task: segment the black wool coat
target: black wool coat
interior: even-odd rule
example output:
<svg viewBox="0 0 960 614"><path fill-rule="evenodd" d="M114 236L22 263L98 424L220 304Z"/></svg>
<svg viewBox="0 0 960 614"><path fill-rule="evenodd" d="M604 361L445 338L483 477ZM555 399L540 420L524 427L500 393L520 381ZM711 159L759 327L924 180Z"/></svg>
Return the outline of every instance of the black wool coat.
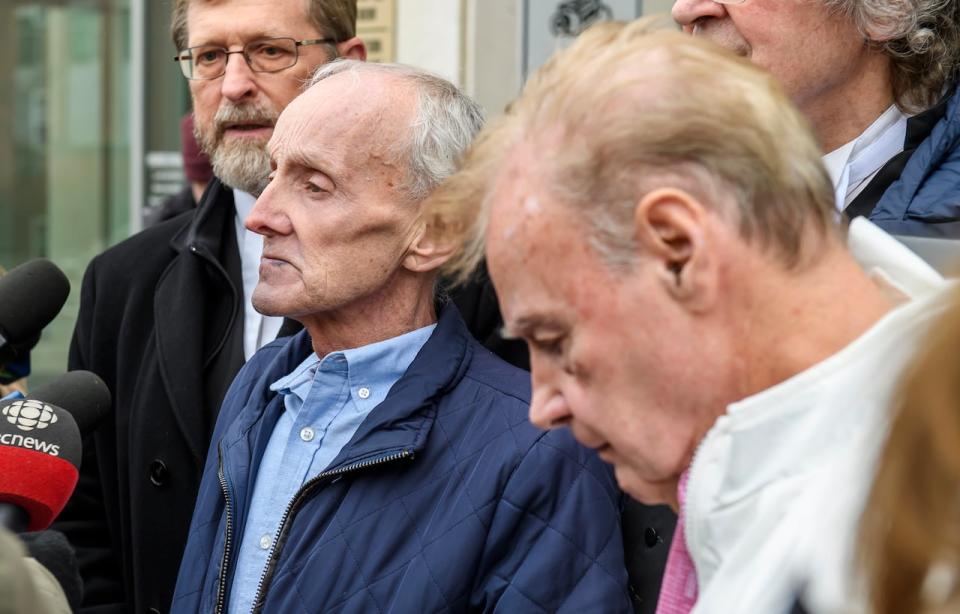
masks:
<svg viewBox="0 0 960 614"><path fill-rule="evenodd" d="M232 379L243 363L242 338L243 318L240 264L234 226L233 192L215 180L206 193L200 207L143 231L105 251L91 262L82 282L80 310L70 350L69 369L88 369L103 378L114 396L111 414L84 443L84 455L78 487L54 527L64 532L76 549L85 585L84 609L90 611L143 612L168 608L188 529L215 414Z"/></svg>

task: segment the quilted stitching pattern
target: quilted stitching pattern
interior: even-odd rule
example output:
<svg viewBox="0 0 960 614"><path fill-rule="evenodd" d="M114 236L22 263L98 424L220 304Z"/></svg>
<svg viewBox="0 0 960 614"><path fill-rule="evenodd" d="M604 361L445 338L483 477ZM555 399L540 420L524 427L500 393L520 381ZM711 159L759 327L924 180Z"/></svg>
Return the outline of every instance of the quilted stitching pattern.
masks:
<svg viewBox="0 0 960 614"><path fill-rule="evenodd" d="M264 612L452 612L475 611L534 612L626 612L630 610L619 523L618 491L609 469L564 431L542 433L527 423L527 390L500 386L507 368L491 355L479 352L456 387L439 401L426 444L411 460L396 461L369 472L350 475L322 488L295 516L265 603ZM216 536L192 535L190 545L210 543L216 553L205 568L187 569L193 557L188 549L174 610L190 610L195 602L187 578L200 585L204 594L214 591L220 552ZM207 496L205 480L200 502L217 500L216 492ZM203 525L193 531L207 535L216 527Z"/></svg>

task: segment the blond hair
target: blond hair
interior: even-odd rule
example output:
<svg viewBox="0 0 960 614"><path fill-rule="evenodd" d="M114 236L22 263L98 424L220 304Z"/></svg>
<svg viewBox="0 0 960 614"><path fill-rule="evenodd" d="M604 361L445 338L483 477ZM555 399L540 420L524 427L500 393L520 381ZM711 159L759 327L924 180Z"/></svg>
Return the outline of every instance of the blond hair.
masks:
<svg viewBox="0 0 960 614"><path fill-rule="evenodd" d="M898 408L860 526L859 560L867 578L873 610L876 614L952 612L960 611L960 522L960 355L960 291L954 290L951 302L952 308L933 327L921 352L902 384ZM937 582L938 571L948 571L944 582Z"/></svg>
<svg viewBox="0 0 960 614"><path fill-rule="evenodd" d="M297 1L302 2L311 22L320 35L326 38L330 38L337 42L342 42L354 37L356 32L357 4L356 0L278 0L282 1ZM188 46L189 34L187 20L188 7L191 2L216 2L222 0L174 0L171 22L171 34L174 44L179 51Z"/></svg>
<svg viewBox="0 0 960 614"><path fill-rule="evenodd" d="M703 40L659 28L659 23L641 19L633 23L607 22L588 30L568 49L554 57L533 76L505 116L489 124L468 154L461 171L438 189L427 203L434 224L466 249L450 262L447 273L463 279L482 258L482 242L487 216L483 202L510 148L522 143L533 147L544 161L538 165L552 196L580 212L593 228L591 241L610 264L617 265L633 257L633 211L643 192L669 183L717 206L719 189L734 196L737 207L727 212L745 239L771 249L788 266L796 266L811 252L810 237L824 237L836 231L833 187L820 158L821 152L805 121L769 74Z"/></svg>

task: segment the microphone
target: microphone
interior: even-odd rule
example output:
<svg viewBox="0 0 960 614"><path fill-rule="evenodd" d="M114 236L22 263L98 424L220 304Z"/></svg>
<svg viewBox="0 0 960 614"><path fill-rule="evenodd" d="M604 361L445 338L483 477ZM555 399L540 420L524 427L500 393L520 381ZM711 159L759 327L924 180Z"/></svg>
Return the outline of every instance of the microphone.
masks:
<svg viewBox="0 0 960 614"><path fill-rule="evenodd" d="M39 340L42 329L52 321L62 308L70 291L70 284L63 272L48 259L33 259L12 269L0 278L0 363L10 362L24 358Z"/></svg>
<svg viewBox="0 0 960 614"><path fill-rule="evenodd" d="M84 370L74 370L66 373L48 383L33 388L24 398L39 400L54 406L71 408L70 413L77 425L81 436L85 436L94 430L110 410L112 399L109 389L102 379L94 373Z"/></svg>
<svg viewBox="0 0 960 614"><path fill-rule="evenodd" d="M11 400L0 405L0 522L13 532L36 531L47 528L62 510L77 484L81 459L81 433L92 430L110 407L110 396L105 384L95 374L77 370L38 388L26 398ZM61 404L73 407L72 413L62 409Z"/></svg>

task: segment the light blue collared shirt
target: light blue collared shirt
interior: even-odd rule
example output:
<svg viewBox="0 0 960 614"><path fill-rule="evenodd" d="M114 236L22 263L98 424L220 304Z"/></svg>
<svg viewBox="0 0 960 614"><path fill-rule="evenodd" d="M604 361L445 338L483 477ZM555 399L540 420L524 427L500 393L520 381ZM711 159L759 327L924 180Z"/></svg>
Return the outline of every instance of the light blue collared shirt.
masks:
<svg viewBox="0 0 960 614"><path fill-rule="evenodd" d="M273 383L270 389L283 395L285 408L272 433L259 468L239 549L229 603L230 613L250 613L283 513L302 485L325 470L350 440L369 413L386 397L389 390L402 376L435 328L433 324L393 338L358 348L330 353L321 360L313 353L289 374Z"/></svg>

